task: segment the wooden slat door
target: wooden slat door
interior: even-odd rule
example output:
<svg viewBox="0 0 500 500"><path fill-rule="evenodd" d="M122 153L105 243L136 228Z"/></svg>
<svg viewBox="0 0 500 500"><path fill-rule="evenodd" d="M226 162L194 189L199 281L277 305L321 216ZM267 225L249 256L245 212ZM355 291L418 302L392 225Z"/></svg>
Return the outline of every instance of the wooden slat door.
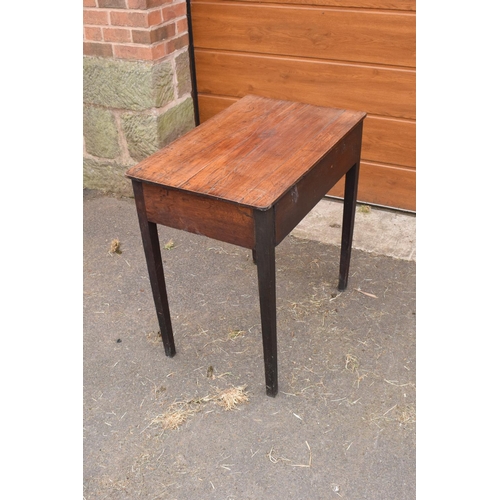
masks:
<svg viewBox="0 0 500 500"><path fill-rule="evenodd" d="M245 95L252 94L279 99L287 99L311 104L365 111L368 115L365 121L358 197L360 201L412 211L416 211L416 108L415 97L416 69L416 1L411 0L191 0L191 16L200 121L204 121ZM340 183L328 194L342 196L344 186Z"/></svg>

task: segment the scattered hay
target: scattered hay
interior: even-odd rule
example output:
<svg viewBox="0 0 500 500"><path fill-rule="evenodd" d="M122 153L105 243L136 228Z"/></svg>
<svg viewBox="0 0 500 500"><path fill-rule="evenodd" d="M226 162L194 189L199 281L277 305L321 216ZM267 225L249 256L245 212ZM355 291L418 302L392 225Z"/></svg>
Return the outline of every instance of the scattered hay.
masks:
<svg viewBox="0 0 500 500"><path fill-rule="evenodd" d="M370 420L371 422L380 421L380 420L388 422L396 422L401 425L405 425L412 424L416 423L416 408L414 404L396 404L381 415L372 414Z"/></svg>
<svg viewBox="0 0 500 500"><path fill-rule="evenodd" d="M147 335L146 336L148 341L154 344L156 344L162 342L162 338L161 333L160 331L154 331L147 333Z"/></svg>
<svg viewBox="0 0 500 500"><path fill-rule="evenodd" d="M292 460L287 458L281 457L275 455L274 447L272 447L270 451L266 455L271 463L275 464L279 462L292 462ZM307 447L309 452L309 460L307 464L299 464L287 463L292 467L297 467L310 468L312 464L312 454L311 449L307 441L305 441Z"/></svg>
<svg viewBox="0 0 500 500"><path fill-rule="evenodd" d="M234 409L237 405L248 401L248 396L245 390L247 386L239 386L226 389L221 391L216 395L214 397L216 404L223 407L226 411Z"/></svg>
<svg viewBox="0 0 500 500"><path fill-rule="evenodd" d="M397 405L394 416L395 420L402 424L410 424L416 422L416 409L414 405L408 404L406 405Z"/></svg>
<svg viewBox="0 0 500 500"><path fill-rule="evenodd" d="M199 398L176 402L170 405L166 411L153 419L148 426L153 425L160 425L163 430L176 430L187 421L189 417L202 410L205 404L212 402L222 407L226 410L233 410L236 406L249 400L245 385L237 387L232 387L222 390L216 390L216 393Z"/></svg>
<svg viewBox="0 0 500 500"><path fill-rule="evenodd" d="M359 367L359 362L356 357L350 354L347 354L345 358L345 369L350 371L354 373Z"/></svg>
<svg viewBox="0 0 500 500"><path fill-rule="evenodd" d="M130 481L127 477L127 479L118 480L106 475L106 476L99 478L97 485L99 488L105 491L109 490L122 491L127 491L127 487L129 486Z"/></svg>
<svg viewBox="0 0 500 500"><path fill-rule="evenodd" d="M284 461L289 462L292 460L281 457L279 457L274 455L274 447L271 448L271 449L266 455L270 461L271 463L275 464L279 462L280 461Z"/></svg>
<svg viewBox="0 0 500 500"><path fill-rule="evenodd" d="M214 380L219 378L223 378L229 375L231 375L231 372L226 372L216 375L216 370L211 364L207 369L207 373L206 375L208 379Z"/></svg>
<svg viewBox="0 0 500 500"><path fill-rule="evenodd" d="M360 205L358 208L358 212L367 214L370 213L371 213L371 206L367 205Z"/></svg>
<svg viewBox="0 0 500 500"><path fill-rule="evenodd" d="M122 251L120 247L120 241L117 239L113 239L110 246L109 253L111 254L115 253L117 254L121 254L122 252Z"/></svg>
<svg viewBox="0 0 500 500"><path fill-rule="evenodd" d="M307 299L299 302L289 301L287 302L291 305L287 308L297 319L301 320L308 316L312 315L316 316L321 314L326 315L331 312L331 308L330 303L333 298L340 294L331 292L329 283L322 283L318 286L312 286L313 293L307 295L309 295ZM311 264L316 264L321 261L312 261Z"/></svg>
<svg viewBox="0 0 500 500"><path fill-rule="evenodd" d="M167 390L165 386L161 385L162 386L158 387L155 386L154 390L155 398L157 398L159 394L161 394Z"/></svg>
<svg viewBox="0 0 500 500"><path fill-rule="evenodd" d="M153 419L152 424L158 424L165 430L175 430L185 423L190 416L198 412L200 408L194 408L184 402L172 404L164 414L159 415Z"/></svg>
<svg viewBox="0 0 500 500"><path fill-rule="evenodd" d="M173 239L171 239L164 245L164 249L169 250L173 249L175 247L175 243L174 243Z"/></svg>
<svg viewBox="0 0 500 500"><path fill-rule="evenodd" d="M312 464L312 454L311 449L307 441L305 441L306 444L309 451L309 460L308 464L293 464L290 466L295 467L303 467L310 468Z"/></svg>
<svg viewBox="0 0 500 500"><path fill-rule="evenodd" d="M234 329L230 331L228 336L230 340L233 340L244 335L245 333L245 331L244 330Z"/></svg>
<svg viewBox="0 0 500 500"><path fill-rule="evenodd" d="M370 297L378 299L376 298L379 298L375 295L361 290L362 289L356 288L355 289L355 290L362 294L367 296Z"/></svg>

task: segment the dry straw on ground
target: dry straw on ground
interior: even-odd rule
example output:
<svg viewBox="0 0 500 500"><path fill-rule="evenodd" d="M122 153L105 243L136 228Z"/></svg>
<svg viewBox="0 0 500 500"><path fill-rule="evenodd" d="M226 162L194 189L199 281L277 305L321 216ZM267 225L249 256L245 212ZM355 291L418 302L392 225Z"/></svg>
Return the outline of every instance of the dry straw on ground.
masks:
<svg viewBox="0 0 500 500"><path fill-rule="evenodd" d="M246 390L246 386L240 386L236 387L232 387L222 390L217 389L215 393L201 398L177 402L170 405L166 412L157 416L151 421L150 425L154 424L159 425L165 430L173 430L177 429L186 422L188 418L201 410L204 404L212 402L224 408L226 411L235 409L238 404L249 402L248 394Z"/></svg>
<svg viewBox="0 0 500 500"><path fill-rule="evenodd" d="M120 246L120 241L117 239L113 239L110 246L109 253L111 254L115 253L117 254L121 254L122 252Z"/></svg>
<svg viewBox="0 0 500 500"><path fill-rule="evenodd" d="M248 396L245 390L246 386L239 386L226 389L220 392L214 396L215 402L226 410L230 410L234 409L237 405L244 402L248 402Z"/></svg>
<svg viewBox="0 0 500 500"><path fill-rule="evenodd" d="M350 354L347 354L345 358L345 369L350 371L352 372L356 371L359 367L359 362L356 357Z"/></svg>
<svg viewBox="0 0 500 500"><path fill-rule="evenodd" d="M164 245L164 249L169 250L173 249L175 247L175 243L174 243L173 239L171 239Z"/></svg>
<svg viewBox="0 0 500 500"><path fill-rule="evenodd" d="M271 463L275 464L279 462L292 462L292 460L282 457L275 455L274 447L273 446L269 452L266 455L271 462ZM312 464L312 454L311 449L307 441L305 441L307 447L309 452L309 460L307 464L300 464L286 463L293 467L299 467L310 468Z"/></svg>
<svg viewBox="0 0 500 500"><path fill-rule="evenodd" d="M174 403L165 413L160 415L153 419L152 424L160 424L163 429L168 430L174 430L179 428L188 418L199 410L199 408L194 408L185 403Z"/></svg>
<svg viewBox="0 0 500 500"><path fill-rule="evenodd" d="M396 422L400 425L405 425L412 424L416 423L416 408L414 404L396 404L382 414L380 415L372 414L370 418L370 422L384 421L387 422Z"/></svg>

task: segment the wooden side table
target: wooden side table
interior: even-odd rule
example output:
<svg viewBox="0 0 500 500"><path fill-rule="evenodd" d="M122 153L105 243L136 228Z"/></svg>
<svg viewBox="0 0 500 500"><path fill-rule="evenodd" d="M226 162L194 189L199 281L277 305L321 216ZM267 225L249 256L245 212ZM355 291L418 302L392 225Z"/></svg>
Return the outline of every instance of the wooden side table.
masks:
<svg viewBox="0 0 500 500"><path fill-rule="evenodd" d="M266 393L274 397L278 391L275 268L275 248L335 184L345 175L345 191L338 289L343 291L347 287L355 213L364 112L321 107L248 95L220 113L128 170L126 174L132 181L147 265L163 343L167 357L176 355L157 229L158 224L180 229L251 249L257 266L265 371Z"/></svg>

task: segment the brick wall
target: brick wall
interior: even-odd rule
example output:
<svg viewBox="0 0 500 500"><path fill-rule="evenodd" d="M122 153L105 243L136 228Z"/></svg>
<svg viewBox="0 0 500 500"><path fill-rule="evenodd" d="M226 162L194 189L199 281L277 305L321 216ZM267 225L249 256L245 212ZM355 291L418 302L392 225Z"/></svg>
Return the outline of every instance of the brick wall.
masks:
<svg viewBox="0 0 500 500"><path fill-rule="evenodd" d="M84 55L90 56L147 61L158 61L183 48L188 47L188 25L186 15L186 0L84 0Z"/></svg>
<svg viewBox="0 0 500 500"><path fill-rule="evenodd" d="M131 195L130 181L123 176L126 169L189 130L194 126L194 114L192 98L188 47L189 39L185 0L83 0L84 110L84 187Z"/></svg>

